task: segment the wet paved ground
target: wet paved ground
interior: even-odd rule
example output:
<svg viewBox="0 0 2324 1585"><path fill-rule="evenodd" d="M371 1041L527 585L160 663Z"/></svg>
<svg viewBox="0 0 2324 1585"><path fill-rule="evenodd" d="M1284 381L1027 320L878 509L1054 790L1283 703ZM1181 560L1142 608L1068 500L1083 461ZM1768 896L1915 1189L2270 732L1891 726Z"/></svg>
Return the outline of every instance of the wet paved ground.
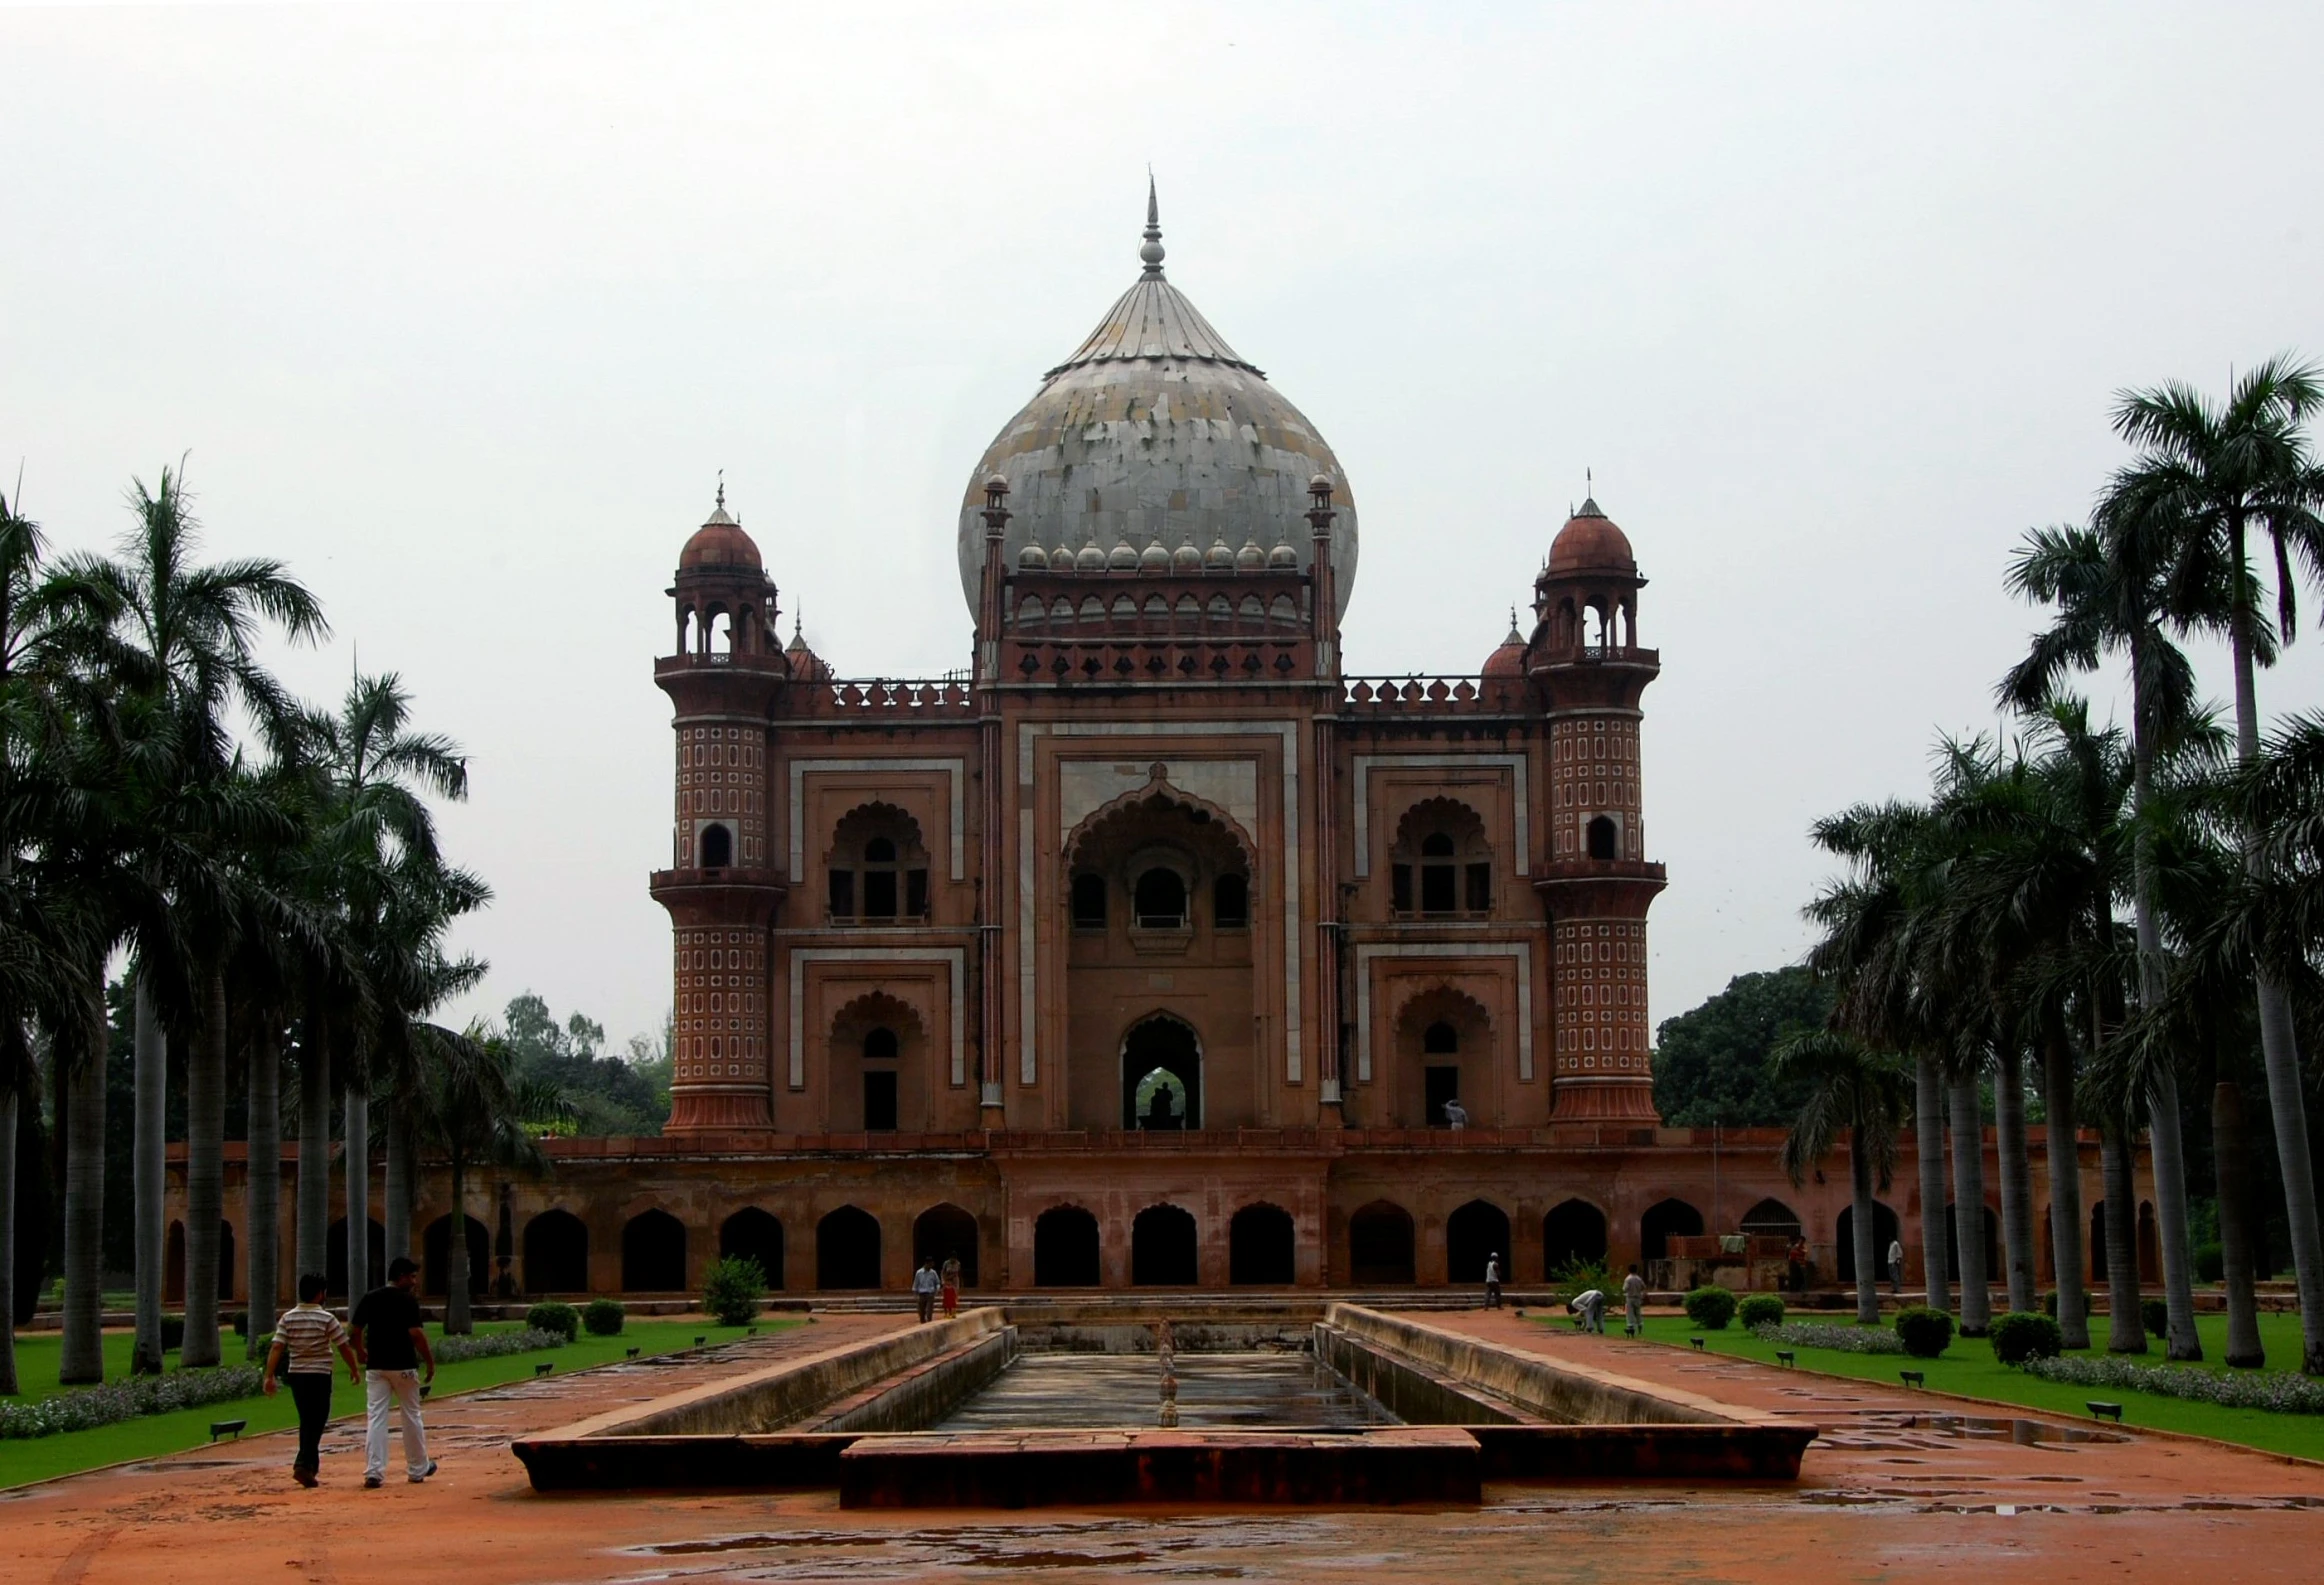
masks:
<svg viewBox="0 0 2324 1585"><path fill-rule="evenodd" d="M1834 1432L1810 1448L1799 1483L1783 1487L1491 1487L1483 1509L1342 1512L842 1514L832 1494L536 1496L506 1443L671 1389L894 1326L883 1317L843 1317L679 1363L557 1376L431 1406L443 1473L425 1486L359 1490L360 1457L348 1426L333 1428L320 1492L301 1492L287 1481L287 1434L0 1496L0 1578L53 1585L368 1585L620 1582L1042 1580L1460 1581L1773 1581L1945 1579L2054 1585L2083 1580L2317 1580L2324 1551L2324 1468L2146 1436L2115 1443L2018 1442L1932 1430L1930 1398L1649 1346L1556 1333L1503 1315L1432 1316L1498 1342L1820 1420Z"/></svg>
<svg viewBox="0 0 2324 1585"><path fill-rule="evenodd" d="M1180 1429L1339 1428L1396 1423L1392 1416L1308 1355L1273 1353L1181 1353L1176 1356ZM1058 1427L1152 1427L1158 1423L1160 1372L1154 1355L1021 1354L992 1384L931 1430L973 1432Z"/></svg>

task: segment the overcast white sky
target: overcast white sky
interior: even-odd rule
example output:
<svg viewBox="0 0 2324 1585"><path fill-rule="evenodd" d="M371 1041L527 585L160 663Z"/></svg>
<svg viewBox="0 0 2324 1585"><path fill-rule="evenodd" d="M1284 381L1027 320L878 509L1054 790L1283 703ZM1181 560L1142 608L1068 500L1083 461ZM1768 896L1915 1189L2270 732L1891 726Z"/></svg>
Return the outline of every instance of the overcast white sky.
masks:
<svg viewBox="0 0 2324 1585"><path fill-rule="evenodd" d="M1920 789L1936 732L1993 728L1989 689L2031 626L1998 581L2026 526L2077 518L2119 453L2104 420L2111 391L2178 375L2209 385L2279 348L2324 352L2324 174L2315 109L2324 9L2309 5L1874 8L1850 5L1290 6L590 6L0 7L0 464L61 547L106 547L126 526L122 489L187 452L212 554L282 555L328 603L336 641L281 663L300 689L335 698L352 663L402 671L428 724L470 749L475 796L446 820L451 848L499 893L461 940L494 965L475 1012L529 987L626 1035L658 1027L669 996L667 924L644 879L666 856L671 739L650 661L669 644L668 576L719 470L809 639L846 674L922 675L965 663L969 624L952 562L957 503L985 443L1134 276L1147 163L1158 173L1172 280L1321 427L1353 479L1366 533L1345 644L1354 671L1473 670L1500 637L1589 466L1650 579L1639 626L1666 666L1646 701L1647 837L1672 879L1652 918L1655 1019L1804 949L1798 909L1826 869L1804 839L1811 819L1854 800ZM2271 714L2324 702L2324 652L2308 639L2261 690Z"/></svg>

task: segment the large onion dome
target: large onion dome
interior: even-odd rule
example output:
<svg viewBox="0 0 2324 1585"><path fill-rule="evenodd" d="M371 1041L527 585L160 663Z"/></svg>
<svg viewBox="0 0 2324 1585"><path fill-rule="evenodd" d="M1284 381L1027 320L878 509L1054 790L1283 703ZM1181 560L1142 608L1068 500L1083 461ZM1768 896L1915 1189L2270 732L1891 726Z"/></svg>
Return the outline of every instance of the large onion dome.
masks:
<svg viewBox="0 0 2324 1585"><path fill-rule="evenodd" d="M1071 356L1048 373L1039 392L1002 430L973 470L959 520L958 556L964 594L974 611L983 561L985 480L997 472L1009 481L1008 565L1031 543L1047 549L1085 544L1272 544L1288 538L1299 566L1309 571L1314 551L1305 519L1310 478L1322 473L1335 484L1332 553L1341 613L1353 589L1358 543L1358 513L1345 473L1315 427L1220 336L1188 299L1165 279L1156 203L1151 187L1141 275Z"/></svg>

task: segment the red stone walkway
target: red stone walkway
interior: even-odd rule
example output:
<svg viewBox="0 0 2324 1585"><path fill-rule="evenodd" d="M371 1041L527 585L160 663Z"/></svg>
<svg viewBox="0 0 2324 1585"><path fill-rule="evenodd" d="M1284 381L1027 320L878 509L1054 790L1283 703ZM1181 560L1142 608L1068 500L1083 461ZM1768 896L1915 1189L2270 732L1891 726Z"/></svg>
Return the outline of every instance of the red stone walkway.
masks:
<svg viewBox="0 0 2324 1585"><path fill-rule="evenodd" d="M529 1490L508 1440L724 1373L900 1324L894 1317L836 1317L693 1362L573 1374L447 1400L430 1413L444 1472L424 1486L360 1490L360 1450L349 1423L333 1427L321 1491L302 1492L287 1481L287 1435L0 1495L0 1579L61 1585L491 1585L521 1581L918 1581L1021 1578L1061 1582L1153 1578L1406 1581L1776 1581L1957 1579L1976 1583L2200 1578L2314 1581L2324 1554L2324 1470L2163 1439L2034 1448L1902 1429L1891 1417L1931 1407L1929 1399L1611 1339L1583 1339L1495 1313L1429 1317L1517 1347L1578 1358L1742 1403L1806 1414L1835 1427L1810 1453L1797 1487L1749 1489L1668 1485L1489 1489L1483 1509L1343 1512L842 1514L833 1495L539 1496Z"/></svg>

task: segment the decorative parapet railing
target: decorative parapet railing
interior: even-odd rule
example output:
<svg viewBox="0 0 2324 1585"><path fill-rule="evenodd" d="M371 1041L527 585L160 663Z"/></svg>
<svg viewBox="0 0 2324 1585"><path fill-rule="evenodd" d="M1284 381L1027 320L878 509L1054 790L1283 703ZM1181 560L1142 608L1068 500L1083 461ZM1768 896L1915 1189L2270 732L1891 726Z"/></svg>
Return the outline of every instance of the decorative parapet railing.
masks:
<svg viewBox="0 0 2324 1585"><path fill-rule="evenodd" d="M865 714L877 713L908 717L962 719L972 718L976 712L974 695L967 683L958 679L838 679L813 681L794 688L787 702L787 715Z"/></svg>
<svg viewBox="0 0 2324 1585"><path fill-rule="evenodd" d="M1402 677L1384 676L1358 676L1342 678L1342 709L1354 713L1405 713L1416 711L1440 713L1503 712L1523 704L1525 686L1517 679L1411 675Z"/></svg>

